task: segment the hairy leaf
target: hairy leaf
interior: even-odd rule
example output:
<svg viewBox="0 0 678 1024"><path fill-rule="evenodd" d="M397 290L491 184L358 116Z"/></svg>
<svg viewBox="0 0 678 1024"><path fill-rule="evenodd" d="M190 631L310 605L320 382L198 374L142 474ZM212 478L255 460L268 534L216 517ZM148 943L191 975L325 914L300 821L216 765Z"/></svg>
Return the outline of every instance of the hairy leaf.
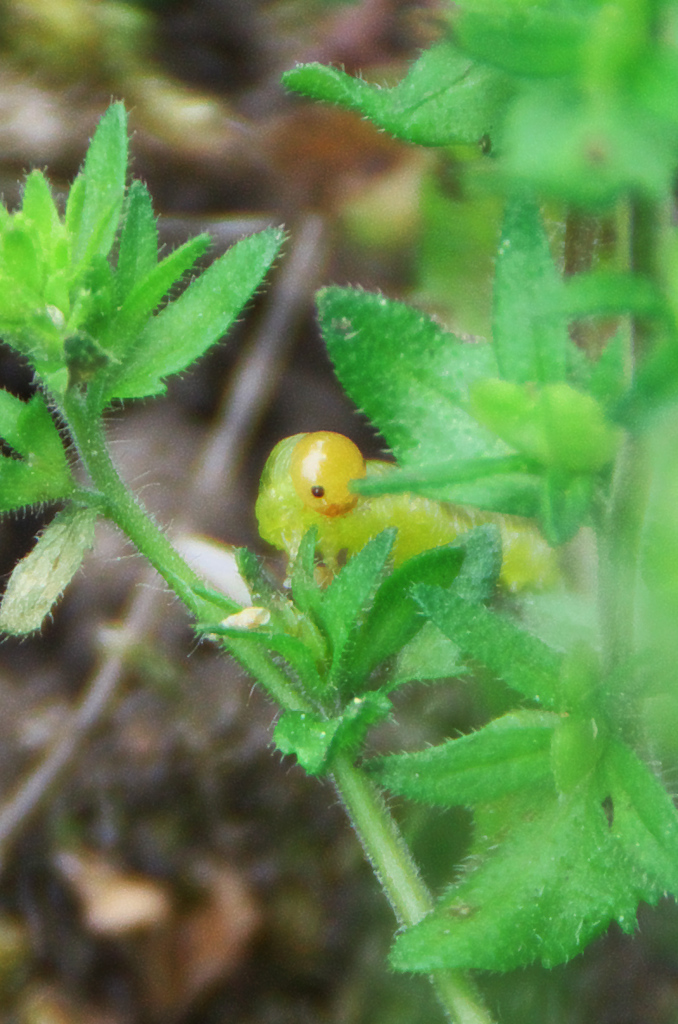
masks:
<svg viewBox="0 0 678 1024"><path fill-rule="evenodd" d="M395 793L423 803L443 807L463 804L469 806L499 799L508 794L548 780L551 776L550 747L554 729L560 718L553 713L534 711L520 711L496 719L478 731L421 751L378 758L370 762L370 767L382 785Z"/></svg>
<svg viewBox="0 0 678 1024"><path fill-rule="evenodd" d="M38 630L56 602L80 566L85 552L93 544L96 513L87 509L66 509L58 514L40 536L33 550L17 564L12 574L0 607L0 631L16 635L24 635Z"/></svg>
<svg viewBox="0 0 678 1024"><path fill-rule="evenodd" d="M457 142L476 142L493 131L501 119L511 88L505 76L491 69L476 65L445 40L425 51L398 85L388 88L371 85L342 71L316 63L302 65L282 75L285 86L312 98L335 104L360 113L397 137L426 146L439 146Z"/></svg>
<svg viewBox="0 0 678 1024"><path fill-rule="evenodd" d="M282 241L282 231L268 229L239 241L191 284L182 295L150 320L140 334L134 347L109 381L103 397L106 402L114 399L143 397L160 393L165 389L164 378L185 369L223 336L259 285L274 259Z"/></svg>

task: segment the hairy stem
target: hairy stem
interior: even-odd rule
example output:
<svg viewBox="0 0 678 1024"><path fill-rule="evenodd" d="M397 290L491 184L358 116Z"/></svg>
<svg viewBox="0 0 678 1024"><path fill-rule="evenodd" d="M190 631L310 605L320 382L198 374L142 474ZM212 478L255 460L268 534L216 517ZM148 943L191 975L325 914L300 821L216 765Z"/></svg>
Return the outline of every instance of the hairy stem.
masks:
<svg viewBox="0 0 678 1024"><path fill-rule="evenodd" d="M216 622L224 613L199 593L204 591L204 582L183 559L166 536L121 480L108 452L100 420L88 412L84 395L74 390L69 395L65 403L65 412L68 424L82 460L96 489L90 493L90 503L115 523L165 580L196 619L205 622ZM292 685L289 679L267 654L245 640L229 642L229 650L283 708L301 711L311 711L311 705ZM239 605L233 601L233 611L239 610Z"/></svg>
<svg viewBox="0 0 678 1024"><path fill-rule="evenodd" d="M346 757L341 756L336 759L333 769L335 785L366 853L400 923L409 926L416 924L433 908L433 900L419 873L408 846L381 795L365 774ZM492 1024L492 1018L467 975L457 971L436 971L431 978L439 1000L449 1020L458 1024Z"/></svg>

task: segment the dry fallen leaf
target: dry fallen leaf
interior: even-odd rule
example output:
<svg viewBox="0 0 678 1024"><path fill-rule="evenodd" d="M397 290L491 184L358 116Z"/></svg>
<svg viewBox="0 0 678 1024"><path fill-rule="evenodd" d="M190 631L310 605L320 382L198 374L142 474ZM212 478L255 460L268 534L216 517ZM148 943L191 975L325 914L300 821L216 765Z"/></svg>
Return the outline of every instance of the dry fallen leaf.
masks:
<svg viewBox="0 0 678 1024"><path fill-rule="evenodd" d="M171 899L166 887L155 880L118 869L101 855L88 851L64 852L57 855L56 861L58 869L71 886L80 902L85 926L97 936L118 937L145 930L157 928L169 919L172 907Z"/></svg>

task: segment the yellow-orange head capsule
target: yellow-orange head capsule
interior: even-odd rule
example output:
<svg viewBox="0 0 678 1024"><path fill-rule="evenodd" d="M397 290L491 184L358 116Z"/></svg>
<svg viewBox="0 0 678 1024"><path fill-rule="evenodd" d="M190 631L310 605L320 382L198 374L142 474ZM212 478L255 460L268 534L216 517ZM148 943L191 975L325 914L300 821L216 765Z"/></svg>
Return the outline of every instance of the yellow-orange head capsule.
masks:
<svg viewBox="0 0 678 1024"><path fill-rule="evenodd" d="M348 437L331 431L320 431L303 435L295 446L291 456L290 473L295 490L306 507L328 517L343 515L354 507L358 499L349 489L348 485L351 480L364 477L366 473L365 461L359 449Z"/></svg>

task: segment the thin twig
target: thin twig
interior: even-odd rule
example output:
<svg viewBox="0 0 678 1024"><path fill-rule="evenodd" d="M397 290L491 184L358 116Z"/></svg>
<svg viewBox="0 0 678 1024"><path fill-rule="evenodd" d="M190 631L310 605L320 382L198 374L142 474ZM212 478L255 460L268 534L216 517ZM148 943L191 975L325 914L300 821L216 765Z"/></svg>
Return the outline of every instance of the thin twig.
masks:
<svg viewBox="0 0 678 1024"><path fill-rule="evenodd" d="M71 763L88 735L104 715L123 673L127 652L143 637L153 621L158 590L141 585L137 590L128 613L120 630L114 653L106 657L57 740L34 771L20 782L14 791L0 807L0 871L4 866L9 848ZM148 574L156 578L156 574L150 570Z"/></svg>

